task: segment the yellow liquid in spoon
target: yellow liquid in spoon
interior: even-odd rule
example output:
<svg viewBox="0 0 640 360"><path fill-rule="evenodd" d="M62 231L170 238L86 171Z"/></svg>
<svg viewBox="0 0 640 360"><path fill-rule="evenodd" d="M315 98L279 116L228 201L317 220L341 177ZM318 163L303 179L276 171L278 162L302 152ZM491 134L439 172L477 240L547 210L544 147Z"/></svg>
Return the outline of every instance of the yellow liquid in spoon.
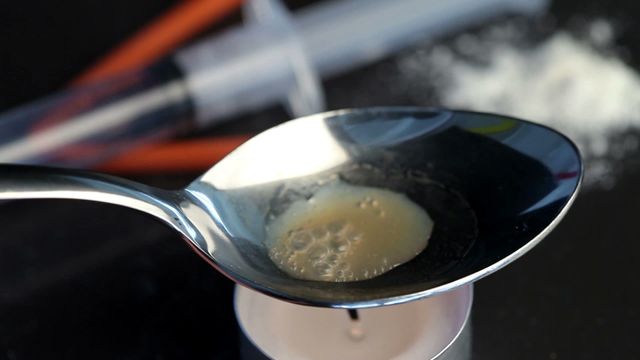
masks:
<svg viewBox="0 0 640 360"><path fill-rule="evenodd" d="M268 225L267 231L269 256L276 265L292 277L309 280L343 282L365 280L382 274L401 264L410 260L426 248L434 224L428 214L404 195L384 189L350 185L338 182L325 186L316 192L312 198L295 202L282 214Z"/></svg>

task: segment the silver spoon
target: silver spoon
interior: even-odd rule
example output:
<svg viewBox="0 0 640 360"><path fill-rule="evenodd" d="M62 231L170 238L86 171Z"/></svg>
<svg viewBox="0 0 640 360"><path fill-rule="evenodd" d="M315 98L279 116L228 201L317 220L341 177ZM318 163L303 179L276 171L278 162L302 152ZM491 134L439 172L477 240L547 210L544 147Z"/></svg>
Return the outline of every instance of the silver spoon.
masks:
<svg viewBox="0 0 640 360"><path fill-rule="evenodd" d="M261 133L244 144L183 190L167 191L111 176L71 170L13 165L0 165L0 199L64 198L97 201L120 205L148 213L175 229L200 256L232 280L272 296L301 304L340 308L361 308L401 303L430 296L476 280L498 270L522 255L544 238L559 222L575 198L582 176L581 160L575 145L564 136L544 126L498 115L417 108L370 108L323 113L291 121ZM321 185L333 181L380 187L404 193L427 210L436 223L428 248L414 259L382 275L366 281L338 283L298 280L287 275L273 264L263 243L266 223L283 211L292 201L312 195Z"/></svg>

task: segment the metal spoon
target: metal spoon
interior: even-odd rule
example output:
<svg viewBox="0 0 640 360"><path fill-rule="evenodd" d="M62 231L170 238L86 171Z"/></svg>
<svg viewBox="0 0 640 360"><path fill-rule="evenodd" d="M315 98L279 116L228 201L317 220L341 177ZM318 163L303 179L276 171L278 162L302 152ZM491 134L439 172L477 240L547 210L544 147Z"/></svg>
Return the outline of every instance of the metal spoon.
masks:
<svg viewBox="0 0 640 360"><path fill-rule="evenodd" d="M110 176L72 170L12 165L0 165L0 199L64 198L90 200L120 205L148 213L175 229L200 256L232 280L272 296L302 304L341 308L361 308L401 303L433 295L479 279L505 266L532 248L555 227L573 202L582 177L582 165L578 150L570 140L549 128L524 121L498 115L417 108L370 108L323 113L291 121L261 133L244 144L183 190L167 191ZM287 275L273 264L263 243L266 223L294 200L310 196L322 185L332 181L382 187L404 193L427 210L436 224L428 247L417 257L381 276L361 282L335 283L298 280Z"/></svg>

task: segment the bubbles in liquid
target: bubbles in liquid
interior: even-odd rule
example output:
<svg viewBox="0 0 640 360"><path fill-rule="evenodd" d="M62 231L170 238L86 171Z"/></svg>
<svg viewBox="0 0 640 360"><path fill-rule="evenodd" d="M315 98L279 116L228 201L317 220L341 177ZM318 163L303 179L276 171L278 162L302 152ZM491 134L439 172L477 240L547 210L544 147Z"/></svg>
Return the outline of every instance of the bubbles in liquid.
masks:
<svg viewBox="0 0 640 360"><path fill-rule="evenodd" d="M328 235L327 229L326 229L323 227L317 227L312 229L311 228L310 235L313 239L314 237L314 240L321 240Z"/></svg>
<svg viewBox="0 0 640 360"><path fill-rule="evenodd" d="M330 223L327 226L329 232L334 235L340 233L344 228L346 224L345 221L334 221Z"/></svg>
<svg viewBox="0 0 640 360"><path fill-rule="evenodd" d="M349 249L349 242L346 238L335 236L337 237L332 237L329 242L330 247L332 251L339 253L343 253Z"/></svg>
<svg viewBox="0 0 640 360"><path fill-rule="evenodd" d="M326 247L321 245L317 245L310 249L307 258L312 262L316 262L323 261L327 256L329 251Z"/></svg>
<svg viewBox="0 0 640 360"><path fill-rule="evenodd" d="M338 261L338 255L334 254L331 254L327 259L327 263L334 266L337 265Z"/></svg>
<svg viewBox="0 0 640 360"><path fill-rule="evenodd" d="M424 210L403 195L382 189L354 186L337 182L323 186L311 199L293 203L283 214L272 221L267 229L269 254L276 265L292 276L303 279L327 281L354 281L367 279L384 273L414 257L425 248L434 224Z"/></svg>
<svg viewBox="0 0 640 360"><path fill-rule="evenodd" d="M304 232L300 232L292 235L291 244L291 249L295 250L296 251L302 251L306 249L311 243L312 241L312 237L308 234Z"/></svg>
<svg viewBox="0 0 640 360"><path fill-rule="evenodd" d="M327 263L323 262L318 262L313 265L313 267L318 275L323 276L325 276L330 275L331 269L332 271L331 267L332 266Z"/></svg>
<svg viewBox="0 0 640 360"><path fill-rule="evenodd" d="M348 231L345 235L345 239L350 243L356 244L360 242L362 238L362 235L354 231Z"/></svg>

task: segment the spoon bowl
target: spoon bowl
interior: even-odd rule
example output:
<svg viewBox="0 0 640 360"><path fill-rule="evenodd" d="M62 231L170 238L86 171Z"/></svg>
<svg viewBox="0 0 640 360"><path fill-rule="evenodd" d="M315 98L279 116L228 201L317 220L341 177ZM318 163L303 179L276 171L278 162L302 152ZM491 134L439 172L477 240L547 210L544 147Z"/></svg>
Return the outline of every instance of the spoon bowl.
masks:
<svg viewBox="0 0 640 360"><path fill-rule="evenodd" d="M578 150L570 140L552 129L529 122L499 115L419 108L366 108L318 114L287 122L261 133L245 143L184 189L177 191L162 190L110 176L72 170L13 165L0 165L0 199L49 198L85 199L121 205L151 214L176 230L201 257L234 281L269 295L299 304L340 308L363 308L401 303L430 296L476 280L498 270L530 250L558 224L575 198L582 176L582 165ZM310 197L322 186L333 181L384 188L405 194L429 213L436 226L426 249L414 259L380 276L364 281L335 283L303 280L290 277L273 263L264 244L268 222L286 210L292 202Z"/></svg>

